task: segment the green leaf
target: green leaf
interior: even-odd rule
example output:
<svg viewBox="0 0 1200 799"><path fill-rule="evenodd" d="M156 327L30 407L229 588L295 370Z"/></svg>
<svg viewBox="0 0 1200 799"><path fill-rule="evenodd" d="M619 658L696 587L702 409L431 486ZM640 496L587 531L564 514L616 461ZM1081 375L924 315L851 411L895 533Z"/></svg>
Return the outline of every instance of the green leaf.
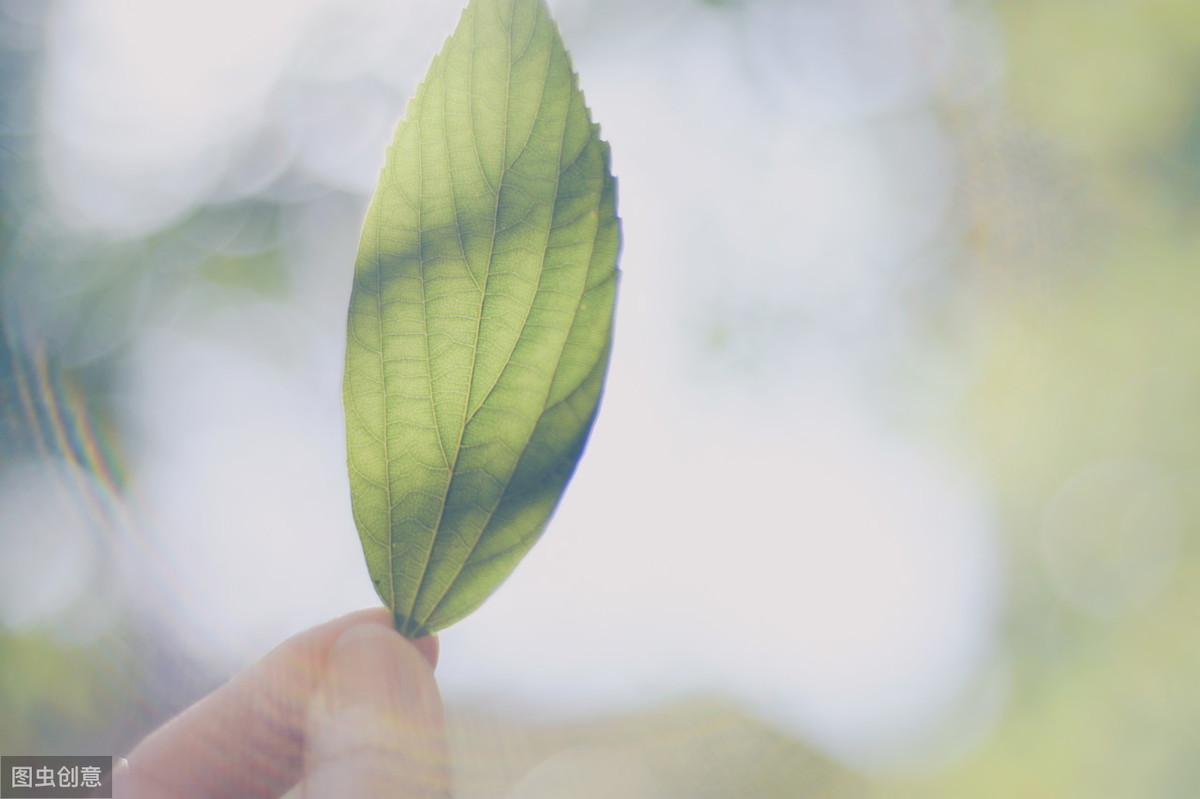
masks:
<svg viewBox="0 0 1200 799"><path fill-rule="evenodd" d="M471 612L503 581L540 535L578 462L597 410L610 350L620 232L607 144L599 139L559 35L542 0L472 0L412 101L398 128L365 222L350 303L344 395L352 505L372 580L403 634L415 637L443 628Z"/></svg>

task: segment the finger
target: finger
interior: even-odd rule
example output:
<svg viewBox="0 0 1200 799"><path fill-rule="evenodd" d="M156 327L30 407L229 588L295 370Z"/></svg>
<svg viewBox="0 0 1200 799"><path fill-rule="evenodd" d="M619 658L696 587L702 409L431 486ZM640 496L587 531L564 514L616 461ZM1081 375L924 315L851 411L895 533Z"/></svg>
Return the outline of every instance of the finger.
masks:
<svg viewBox="0 0 1200 799"><path fill-rule="evenodd" d="M385 625L364 623L342 634L330 655L328 671L311 702L308 717L307 775L297 794L308 799L339 799L346 796L419 798L448 796L449 775L442 706L427 654Z"/></svg>
<svg viewBox="0 0 1200 799"><path fill-rule="evenodd" d="M303 768L304 732L309 701L320 682L331 648L345 631L365 622L390 624L390 614L383 607L354 612L290 638L237 677L197 703L144 740L128 758L128 767L114 777L122 796L168 796L174 799L206 799L219 796L276 797L300 778ZM436 641L419 644L436 658Z"/></svg>
<svg viewBox="0 0 1200 799"><path fill-rule="evenodd" d="M292 637L221 688L206 697L145 739L128 758L129 766L124 776L127 793L144 784L153 790L180 799L199 799L234 794L252 797L275 797L301 776L303 761L303 732L308 702L319 681L329 651L343 631L366 621L386 621L390 617L384 608L375 608L350 614Z"/></svg>

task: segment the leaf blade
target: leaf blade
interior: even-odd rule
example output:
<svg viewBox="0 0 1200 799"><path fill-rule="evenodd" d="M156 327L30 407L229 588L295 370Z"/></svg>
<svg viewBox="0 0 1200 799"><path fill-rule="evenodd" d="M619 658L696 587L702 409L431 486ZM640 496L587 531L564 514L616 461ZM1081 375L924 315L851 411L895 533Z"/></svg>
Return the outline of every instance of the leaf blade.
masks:
<svg viewBox="0 0 1200 799"><path fill-rule="evenodd" d="M417 635L447 626L473 610L503 580L543 530L581 454L598 407L610 348L620 234L608 149L592 123L562 42L542 0L473 0L433 65L399 126L364 226L350 304L344 391L352 506L372 579L403 633Z"/></svg>

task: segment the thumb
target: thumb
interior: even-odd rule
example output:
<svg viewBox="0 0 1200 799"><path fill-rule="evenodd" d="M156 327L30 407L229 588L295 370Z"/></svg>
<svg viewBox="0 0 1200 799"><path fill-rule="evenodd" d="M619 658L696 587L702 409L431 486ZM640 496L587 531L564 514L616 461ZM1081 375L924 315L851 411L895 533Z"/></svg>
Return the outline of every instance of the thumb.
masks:
<svg viewBox="0 0 1200 799"><path fill-rule="evenodd" d="M411 799L449 796L449 773L442 706L430 665L418 649L392 629L376 623L357 625L340 636L330 653L325 677L311 699L308 710L305 779L293 792L308 799L338 799L349 796Z"/></svg>

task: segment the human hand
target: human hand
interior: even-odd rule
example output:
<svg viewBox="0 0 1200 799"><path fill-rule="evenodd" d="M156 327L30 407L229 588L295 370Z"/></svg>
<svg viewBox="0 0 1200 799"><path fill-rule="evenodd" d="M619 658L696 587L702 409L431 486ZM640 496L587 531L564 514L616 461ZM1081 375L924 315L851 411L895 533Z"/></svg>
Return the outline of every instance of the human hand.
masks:
<svg viewBox="0 0 1200 799"><path fill-rule="evenodd" d="M449 794L448 760L441 703L432 670L439 654L436 637L408 641L392 629L386 608L355 612L309 630L289 639L241 674L148 736L113 773L114 798L123 799L216 799L220 797L251 797L255 799L342 799L346 797L443 797Z"/></svg>

